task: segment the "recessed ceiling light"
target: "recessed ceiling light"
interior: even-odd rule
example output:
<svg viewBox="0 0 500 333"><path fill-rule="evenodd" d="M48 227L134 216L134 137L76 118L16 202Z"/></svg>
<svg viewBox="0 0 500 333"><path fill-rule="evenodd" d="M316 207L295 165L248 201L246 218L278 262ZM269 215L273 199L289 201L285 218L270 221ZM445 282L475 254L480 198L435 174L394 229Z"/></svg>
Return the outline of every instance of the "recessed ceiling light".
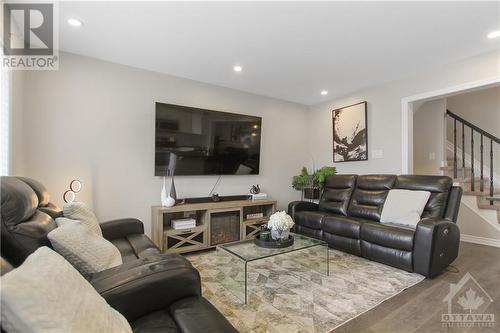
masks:
<svg viewBox="0 0 500 333"><path fill-rule="evenodd" d="M493 39L499 37L500 37L500 30L496 30L498 31L493 31L488 34L487 36L489 39Z"/></svg>
<svg viewBox="0 0 500 333"><path fill-rule="evenodd" d="M82 26L82 22L79 20L75 18L69 18L67 21L71 26L78 27Z"/></svg>
<svg viewBox="0 0 500 333"><path fill-rule="evenodd" d="M323 90L319 93L322 95L327 95L328 93L328 91L327 90Z"/></svg>
<svg viewBox="0 0 500 333"><path fill-rule="evenodd" d="M236 65L233 67L233 70L236 72L242 72L243 69L242 66Z"/></svg>

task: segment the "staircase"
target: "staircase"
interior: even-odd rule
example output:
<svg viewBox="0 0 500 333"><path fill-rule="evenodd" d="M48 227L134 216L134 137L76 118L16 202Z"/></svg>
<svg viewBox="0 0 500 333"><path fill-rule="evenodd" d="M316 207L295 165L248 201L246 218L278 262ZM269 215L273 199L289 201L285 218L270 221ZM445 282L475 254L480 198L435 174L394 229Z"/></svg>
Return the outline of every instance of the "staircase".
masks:
<svg viewBox="0 0 500 333"><path fill-rule="evenodd" d="M494 152L500 145L500 139L469 122L447 109L446 115L453 121L453 141L448 143L447 152L449 152L446 166L441 167L442 172L454 179L454 183L460 185L463 189L465 195L476 196L477 208L497 211L497 222L500 223L500 185L494 169ZM479 152L475 154L475 139L479 144ZM470 133L469 143L465 141L466 132ZM470 147L470 153L466 153L467 147ZM485 164L485 154L488 160ZM461 141L461 147L457 146ZM460 137L456 136L460 133Z"/></svg>

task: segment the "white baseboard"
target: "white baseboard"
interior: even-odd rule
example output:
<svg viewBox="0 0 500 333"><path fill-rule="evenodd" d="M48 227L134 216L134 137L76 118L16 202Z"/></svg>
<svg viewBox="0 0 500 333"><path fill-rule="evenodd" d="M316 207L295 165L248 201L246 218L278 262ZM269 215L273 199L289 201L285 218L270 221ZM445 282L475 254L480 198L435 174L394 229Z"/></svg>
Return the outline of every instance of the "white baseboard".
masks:
<svg viewBox="0 0 500 333"><path fill-rule="evenodd" d="M465 242L483 245L491 246L500 248L500 240L482 237L475 236L463 234L460 235L460 240Z"/></svg>

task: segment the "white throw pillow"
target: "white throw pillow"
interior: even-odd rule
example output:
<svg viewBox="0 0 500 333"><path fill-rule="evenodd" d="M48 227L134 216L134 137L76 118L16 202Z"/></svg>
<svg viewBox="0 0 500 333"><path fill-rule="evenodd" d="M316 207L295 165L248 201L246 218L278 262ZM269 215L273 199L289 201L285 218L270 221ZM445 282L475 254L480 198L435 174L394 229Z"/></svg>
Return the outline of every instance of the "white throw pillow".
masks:
<svg viewBox="0 0 500 333"><path fill-rule="evenodd" d="M424 209L430 196L430 191L425 191L393 189L389 191L383 207L380 222L383 223L394 223L416 227L421 218Z"/></svg>
<svg viewBox="0 0 500 333"><path fill-rule="evenodd" d="M82 276L62 257L47 247L41 247L28 257L21 266L6 274L1 279L1 323L2 327L7 333L16 332L30 333L55 332L68 333L75 332L102 332L131 333L132 329L124 317L110 306L106 302L83 276Z"/></svg>
<svg viewBox="0 0 500 333"><path fill-rule="evenodd" d="M74 220L78 220L89 227L93 231L102 237L102 232L97 218L93 211L85 204L82 202L72 202L66 203L63 207L63 213L64 217Z"/></svg>
<svg viewBox="0 0 500 333"><path fill-rule="evenodd" d="M55 221L58 227L60 227L67 224L78 222L80 222L81 221L71 219L64 217L58 217L60 218L56 218Z"/></svg>
<svg viewBox="0 0 500 333"><path fill-rule="evenodd" d="M119 250L109 241L91 231L87 226L80 222L76 222L63 225L53 230L47 235L54 249L75 267L79 271L83 274L87 275L105 270L123 264Z"/></svg>

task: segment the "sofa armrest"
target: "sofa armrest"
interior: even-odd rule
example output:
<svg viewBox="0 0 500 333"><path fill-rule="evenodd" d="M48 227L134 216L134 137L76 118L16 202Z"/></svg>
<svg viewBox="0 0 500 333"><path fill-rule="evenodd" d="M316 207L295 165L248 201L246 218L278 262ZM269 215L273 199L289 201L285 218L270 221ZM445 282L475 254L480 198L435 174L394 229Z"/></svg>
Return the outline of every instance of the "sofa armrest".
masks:
<svg viewBox="0 0 500 333"><path fill-rule="evenodd" d="M295 213L299 211L316 211L319 209L319 205L316 203L305 201L294 201L289 203L288 208L288 213L294 220L295 216L294 217Z"/></svg>
<svg viewBox="0 0 500 333"><path fill-rule="evenodd" d="M458 255L459 244L460 240L460 232L458 226L452 221L444 219L424 218L417 225L415 234L413 254L413 261L414 271L427 277L433 277L441 272L445 268L455 260Z"/></svg>
<svg viewBox="0 0 500 333"><path fill-rule="evenodd" d="M202 297L188 297L176 302L169 307L169 312L181 332L200 333L239 333L229 322L212 304Z"/></svg>
<svg viewBox="0 0 500 333"><path fill-rule="evenodd" d="M129 322L152 312L168 308L173 303L185 297L201 296L201 282L199 273L186 259L179 255L165 255L127 263L119 267L94 274L89 281L99 293L112 307L123 315Z"/></svg>
<svg viewBox="0 0 500 333"><path fill-rule="evenodd" d="M122 219L113 220L101 223L100 222L100 226L103 234L103 237L109 240L126 237L127 235L134 234L144 234L144 228L143 224L140 220L133 218L124 218Z"/></svg>
<svg viewBox="0 0 500 333"><path fill-rule="evenodd" d="M456 222L458 217L459 210L461 202L461 199L463 192L462 188L459 186L452 186L449 193L448 202L445 213L444 218L451 221Z"/></svg>

